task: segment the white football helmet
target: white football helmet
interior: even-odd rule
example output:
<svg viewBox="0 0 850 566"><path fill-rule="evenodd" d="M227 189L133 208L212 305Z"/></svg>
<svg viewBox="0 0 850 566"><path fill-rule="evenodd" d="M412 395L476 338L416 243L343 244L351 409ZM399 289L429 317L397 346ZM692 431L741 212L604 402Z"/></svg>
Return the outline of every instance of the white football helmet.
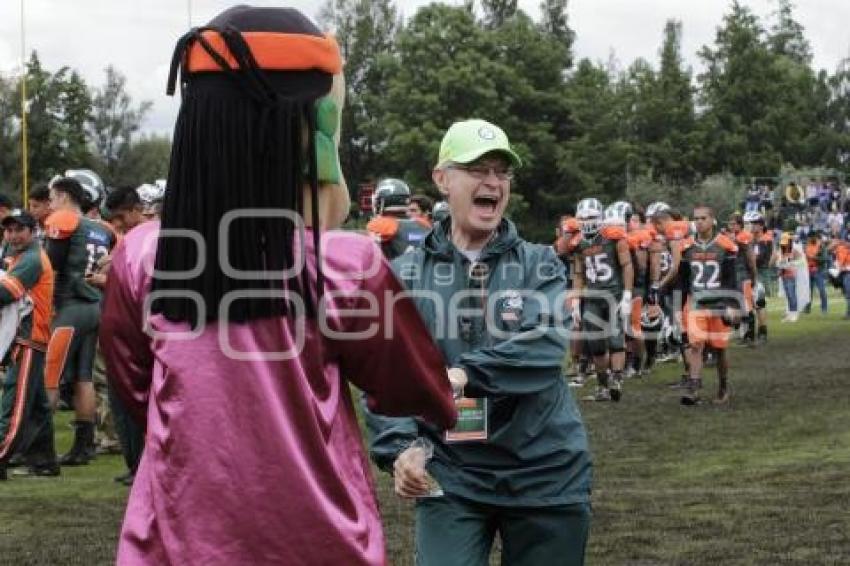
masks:
<svg viewBox="0 0 850 566"><path fill-rule="evenodd" d="M582 199L577 205L576 212L576 217L581 225L582 233L586 236L590 236L594 235L598 232L603 216L603 207L600 201L595 198Z"/></svg>
<svg viewBox="0 0 850 566"><path fill-rule="evenodd" d="M625 227L633 213L632 207L628 202L622 201L618 201L605 208L603 224L607 226L621 226Z"/></svg>
<svg viewBox="0 0 850 566"><path fill-rule="evenodd" d="M670 210L671 208L668 204L661 201L657 201L652 203L648 206L646 210L646 214L648 218L653 216L659 212Z"/></svg>
<svg viewBox="0 0 850 566"><path fill-rule="evenodd" d="M143 184L136 188L136 192L138 193L140 199L145 206L149 206L158 202L164 198L165 191L165 187L152 184Z"/></svg>
<svg viewBox="0 0 850 566"><path fill-rule="evenodd" d="M68 178L72 178L79 182L90 202L95 206L99 206L105 195L105 186L99 175L93 171L88 169L69 169L64 172L64 177ZM62 177L56 175L50 182L49 186Z"/></svg>

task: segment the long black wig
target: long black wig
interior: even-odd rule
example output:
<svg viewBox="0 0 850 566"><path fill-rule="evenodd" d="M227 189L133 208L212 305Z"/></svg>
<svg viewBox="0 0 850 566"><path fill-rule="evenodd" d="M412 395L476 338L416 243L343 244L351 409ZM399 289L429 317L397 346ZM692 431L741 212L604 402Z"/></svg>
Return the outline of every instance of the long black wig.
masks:
<svg viewBox="0 0 850 566"><path fill-rule="evenodd" d="M178 41L174 52L167 92L173 95L179 69L182 101L175 129L152 286L155 298L150 309L172 321L196 323L224 318L237 323L298 313L290 299L300 298L307 316L314 317L323 288L319 241L316 102L332 89L334 56L311 63L314 46L328 39L298 10L238 6L222 13L204 27L192 29ZM306 268L293 271L305 254L303 223L293 220L292 213L303 219L305 185L311 189L313 239L317 273L315 288ZM245 215L223 223L235 211L243 211ZM306 44L306 55L296 52ZM221 304L229 305L224 312L218 312Z"/></svg>

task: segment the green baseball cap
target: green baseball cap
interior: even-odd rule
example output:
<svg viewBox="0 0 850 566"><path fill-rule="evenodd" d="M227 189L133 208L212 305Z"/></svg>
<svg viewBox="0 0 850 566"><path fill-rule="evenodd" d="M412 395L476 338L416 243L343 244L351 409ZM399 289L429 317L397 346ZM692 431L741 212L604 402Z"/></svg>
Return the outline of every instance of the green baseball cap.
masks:
<svg viewBox="0 0 850 566"><path fill-rule="evenodd" d="M473 119L454 123L446 132L442 140L439 153L437 168L441 167L449 163L469 164L488 152L499 152L506 155L514 168L519 168L523 164L520 158L511 148L508 138L502 129L495 125L481 119Z"/></svg>

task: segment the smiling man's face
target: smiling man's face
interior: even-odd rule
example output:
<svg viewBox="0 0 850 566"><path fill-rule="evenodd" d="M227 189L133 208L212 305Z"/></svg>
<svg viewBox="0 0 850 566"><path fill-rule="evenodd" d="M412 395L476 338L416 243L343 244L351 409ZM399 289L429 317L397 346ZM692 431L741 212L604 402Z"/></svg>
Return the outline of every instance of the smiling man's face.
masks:
<svg viewBox="0 0 850 566"><path fill-rule="evenodd" d="M445 195L451 209L452 229L466 234L471 241L488 238L499 225L509 201L512 175L508 159L500 153L491 152L468 164L451 164L434 172L434 179L441 191Z"/></svg>

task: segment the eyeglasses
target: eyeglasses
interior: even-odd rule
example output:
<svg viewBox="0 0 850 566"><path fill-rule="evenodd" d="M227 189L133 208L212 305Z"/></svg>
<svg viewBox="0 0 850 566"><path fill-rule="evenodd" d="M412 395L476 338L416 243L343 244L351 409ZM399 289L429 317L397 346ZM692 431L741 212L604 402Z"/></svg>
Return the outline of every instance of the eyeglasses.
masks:
<svg viewBox="0 0 850 566"><path fill-rule="evenodd" d="M709 218L706 216L695 216L694 219L696 221L706 220Z"/></svg>
<svg viewBox="0 0 850 566"><path fill-rule="evenodd" d="M478 165L471 165L453 164L448 167L463 171L480 181L485 180L491 174L495 175L498 180L503 182L512 180L515 175L511 169L504 169L492 166Z"/></svg>

